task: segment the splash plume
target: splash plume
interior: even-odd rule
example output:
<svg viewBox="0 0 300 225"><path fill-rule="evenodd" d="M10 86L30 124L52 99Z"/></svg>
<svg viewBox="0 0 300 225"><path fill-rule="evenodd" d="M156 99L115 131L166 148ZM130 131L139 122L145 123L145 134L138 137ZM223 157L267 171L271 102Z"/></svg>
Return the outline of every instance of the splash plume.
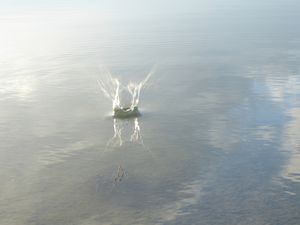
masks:
<svg viewBox="0 0 300 225"><path fill-rule="evenodd" d="M121 118L136 117L140 115L138 108L139 103L140 99L140 94L142 89L146 84L154 72L153 68L150 72L141 82L137 83L131 81L126 86L122 85L120 81L116 78L114 78L108 70L106 70L102 80L97 80L98 84L104 95L112 101L113 116L117 118ZM127 92L130 96L131 100L129 104L121 103L120 98L122 92Z"/></svg>

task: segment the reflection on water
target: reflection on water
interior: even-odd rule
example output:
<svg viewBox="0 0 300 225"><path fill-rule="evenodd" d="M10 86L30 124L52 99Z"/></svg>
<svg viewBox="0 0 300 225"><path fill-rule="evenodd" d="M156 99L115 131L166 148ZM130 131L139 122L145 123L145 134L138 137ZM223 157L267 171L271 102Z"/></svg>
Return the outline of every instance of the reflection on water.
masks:
<svg viewBox="0 0 300 225"><path fill-rule="evenodd" d="M177 218L181 216L187 216L196 213L192 210L187 210L190 208L200 202L201 200L202 189L204 185L201 181L202 180L196 180L190 183L184 184L183 184L181 189L177 191L179 196L180 194L180 198L178 201L170 202L165 205L162 206L162 209L159 215L159 219L161 224L164 224L168 222L172 222L176 221Z"/></svg>
<svg viewBox="0 0 300 225"><path fill-rule="evenodd" d="M300 66L300 43L298 3L294 1L264 3L253 1L237 3L227 0L229 5L198 1L204 13L159 15L117 15L106 16L101 14L81 16L81 12L45 13L31 15L0 17L0 219L0 225L54 225L58 224L71 225L103 224L126 225L165 225L182 224L215 225L235 224L252 225L279 224L298 225L300 220ZM142 117L121 119L104 116L112 107L142 104ZM104 79L105 74L98 71L99 64L108 66L121 82L114 81L110 90L102 83L111 101L107 101L102 92L99 96L97 80ZM141 83L130 84L130 81L143 81L156 61L161 67L155 72L158 82L142 94L143 101L139 102Z"/></svg>
<svg viewBox="0 0 300 225"><path fill-rule="evenodd" d="M139 123L139 118L135 118L126 120L122 119L114 118L113 121L113 128L114 134L112 138L108 141L106 145L107 149L116 147L120 147L125 143L129 142L139 144L143 146L144 146L143 139L141 133L141 129Z"/></svg>
<svg viewBox="0 0 300 225"><path fill-rule="evenodd" d="M300 172L300 161L299 157L300 151L300 119L299 115L300 97L300 83L299 70L294 71L287 68L283 68L278 66L270 67L270 68L265 83L271 99L274 103L283 108L283 112L287 118L287 122L283 125L282 129L282 142L281 146L282 150L287 156L288 159L282 169L281 175L283 178L292 180L296 182L300 182L299 170ZM277 77L279 72L285 74L285 77Z"/></svg>
<svg viewBox="0 0 300 225"><path fill-rule="evenodd" d="M287 152L288 154L288 159L286 163L287 164L283 166L282 176L287 179L289 179L295 182L300 182L300 108L293 108L288 111L288 114L291 118L284 128L283 134L284 140L282 144L283 144L283 150ZM298 93L299 97L300 95L300 90Z"/></svg>
<svg viewBox="0 0 300 225"><path fill-rule="evenodd" d="M21 74L17 77L12 77L11 79L7 79L3 80L0 90L0 92L2 96L9 95L14 95L21 101L30 101L32 96L34 96L34 92L36 91L36 82L35 77L22 74Z"/></svg>
<svg viewBox="0 0 300 225"><path fill-rule="evenodd" d="M120 182L127 176L127 172L125 171L121 165L119 165L117 170L116 172L113 176L113 180L115 185L119 182Z"/></svg>

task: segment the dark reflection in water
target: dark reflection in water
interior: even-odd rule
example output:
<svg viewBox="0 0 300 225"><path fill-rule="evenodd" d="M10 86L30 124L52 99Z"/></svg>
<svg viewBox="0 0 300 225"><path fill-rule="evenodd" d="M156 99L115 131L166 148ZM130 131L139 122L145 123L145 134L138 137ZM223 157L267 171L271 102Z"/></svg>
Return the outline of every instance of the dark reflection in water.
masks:
<svg viewBox="0 0 300 225"><path fill-rule="evenodd" d="M299 17L295 10L299 4L290 0L286 3L275 2L273 7L267 4L248 3L246 8L242 3L208 7L202 13L128 17L127 16L83 15L77 12L34 14L29 13L20 18L14 14L0 17L0 138L0 224L48 225L59 224L73 225L114 224L197 224L298 225L300 220L300 66L300 34L297 28ZM142 117L123 120L107 117L112 104L98 91L99 66L106 65L121 81L141 80L155 62L158 68L153 76L153 85L142 93L141 108Z"/></svg>

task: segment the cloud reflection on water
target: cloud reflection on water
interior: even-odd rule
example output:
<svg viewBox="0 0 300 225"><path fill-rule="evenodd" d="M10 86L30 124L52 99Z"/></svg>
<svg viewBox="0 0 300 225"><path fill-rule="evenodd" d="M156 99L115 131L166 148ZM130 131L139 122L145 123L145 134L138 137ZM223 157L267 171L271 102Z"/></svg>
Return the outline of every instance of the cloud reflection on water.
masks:
<svg viewBox="0 0 300 225"><path fill-rule="evenodd" d="M298 71L290 71L281 67L275 66L274 68L270 67L269 76L266 77L265 82L266 88L271 99L271 101L281 108L282 108L284 117L287 117L287 123L283 124L282 136L281 151L286 155L287 159L285 163L282 167L280 174L283 178L290 180L294 182L300 182L300 114L300 110L299 106L300 102L299 98L300 96L300 81ZM274 73L277 74L279 73L286 74L286 76L274 76ZM265 136L265 138L268 139L269 135ZM278 69L279 71L275 70Z"/></svg>
<svg viewBox="0 0 300 225"><path fill-rule="evenodd" d="M191 214L194 213L189 207L196 205L199 201L202 195L203 182L200 180L196 180L189 183L183 183L181 189L177 190L177 195L179 198L177 201L171 202L163 206L162 205L163 210L161 210L160 217L160 223L158 224L165 224L166 222L175 221L178 217Z"/></svg>
<svg viewBox="0 0 300 225"><path fill-rule="evenodd" d="M300 108L294 108L288 111L288 113L292 119L284 128L283 137L283 145L282 147L284 151L288 152L289 156L287 161L282 170L281 175L285 178L291 180L295 182L300 182Z"/></svg>

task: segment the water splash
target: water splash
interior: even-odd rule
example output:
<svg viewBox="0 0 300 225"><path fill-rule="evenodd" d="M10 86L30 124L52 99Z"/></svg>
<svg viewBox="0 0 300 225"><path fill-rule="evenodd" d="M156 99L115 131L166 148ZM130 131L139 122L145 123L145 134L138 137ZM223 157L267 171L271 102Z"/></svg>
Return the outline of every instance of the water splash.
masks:
<svg viewBox="0 0 300 225"><path fill-rule="evenodd" d="M138 83L130 81L126 86L122 84L119 80L111 75L110 71L106 70L104 75L102 79L97 81L100 88L104 95L112 101L113 116L119 118L135 117L139 116L139 112L138 107L140 100L140 94L142 89L146 84L154 72L153 68L142 81ZM131 97L130 103L125 103L120 101L123 92L127 92Z"/></svg>
<svg viewBox="0 0 300 225"><path fill-rule="evenodd" d="M112 100L112 105L113 109L122 107L121 106L120 101L120 86L121 84L117 78L113 78L111 74L107 69L102 79L101 80L97 80L99 87L106 97Z"/></svg>

